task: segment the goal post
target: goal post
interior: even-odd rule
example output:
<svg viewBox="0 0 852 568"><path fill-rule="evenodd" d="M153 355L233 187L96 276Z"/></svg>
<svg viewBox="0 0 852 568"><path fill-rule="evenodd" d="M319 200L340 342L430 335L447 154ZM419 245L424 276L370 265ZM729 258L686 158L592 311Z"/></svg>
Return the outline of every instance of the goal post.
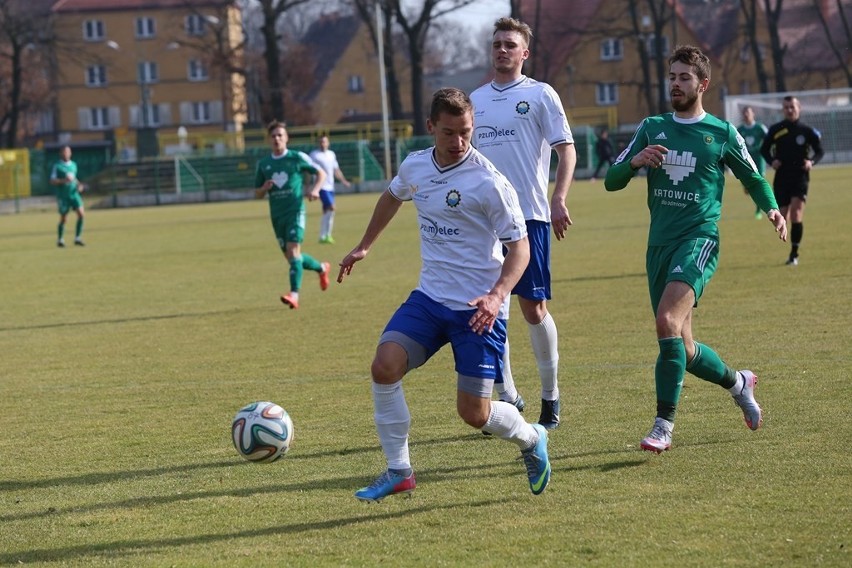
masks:
<svg viewBox="0 0 852 568"><path fill-rule="evenodd" d="M750 105L754 110L756 120L764 124L768 127L783 120L782 103L785 96L795 96L801 103L801 121L818 130L821 134L822 145L825 152L824 163L852 163L852 88L832 89L744 95L732 95L725 98L725 119L738 127L742 122L742 109Z"/></svg>

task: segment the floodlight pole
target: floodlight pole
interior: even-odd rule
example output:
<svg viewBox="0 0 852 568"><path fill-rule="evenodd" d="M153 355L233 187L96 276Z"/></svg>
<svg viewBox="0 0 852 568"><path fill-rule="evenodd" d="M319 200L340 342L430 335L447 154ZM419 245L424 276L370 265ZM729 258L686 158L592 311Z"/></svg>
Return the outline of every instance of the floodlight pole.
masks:
<svg viewBox="0 0 852 568"><path fill-rule="evenodd" d="M384 159L385 175L388 180L392 178L388 110L386 78L384 56L384 38L381 14L380 2L377 0L375 4L377 39L380 79L381 101L382 117L384 152Z"/></svg>

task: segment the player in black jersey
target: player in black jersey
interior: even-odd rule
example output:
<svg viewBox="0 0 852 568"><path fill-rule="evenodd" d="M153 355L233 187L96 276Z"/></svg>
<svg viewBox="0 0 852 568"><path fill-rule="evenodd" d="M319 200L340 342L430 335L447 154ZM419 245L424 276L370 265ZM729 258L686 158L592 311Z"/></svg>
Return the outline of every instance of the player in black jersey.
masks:
<svg viewBox="0 0 852 568"><path fill-rule="evenodd" d="M800 102L795 96L786 96L783 100L783 111L785 119L771 126L761 146L761 154L775 171L773 186L775 197L781 212L788 219L791 226L791 251L786 265L798 265L798 251L803 235L803 218L809 183L809 173L812 168L824 155L820 132L814 128L800 122Z"/></svg>

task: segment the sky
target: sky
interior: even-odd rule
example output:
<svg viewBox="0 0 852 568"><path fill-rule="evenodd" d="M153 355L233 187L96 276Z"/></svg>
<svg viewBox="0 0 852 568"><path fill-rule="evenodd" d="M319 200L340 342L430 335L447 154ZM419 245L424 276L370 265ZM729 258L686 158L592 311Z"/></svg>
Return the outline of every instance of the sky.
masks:
<svg viewBox="0 0 852 568"><path fill-rule="evenodd" d="M483 27L492 25L499 17L508 16L510 9L509 0L477 0L477 1L453 13L453 18L461 19L465 22L470 22L470 26L477 29Z"/></svg>

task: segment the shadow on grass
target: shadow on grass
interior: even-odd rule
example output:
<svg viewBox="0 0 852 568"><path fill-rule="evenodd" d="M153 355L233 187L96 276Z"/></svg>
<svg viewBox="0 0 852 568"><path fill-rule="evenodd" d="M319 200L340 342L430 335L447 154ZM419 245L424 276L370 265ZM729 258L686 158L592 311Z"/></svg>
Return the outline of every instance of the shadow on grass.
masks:
<svg viewBox="0 0 852 568"><path fill-rule="evenodd" d="M590 281L592 282L640 278L644 279L648 276L644 273L631 273L629 274L608 275L592 276L584 276L564 278L554 278L551 283L582 282Z"/></svg>
<svg viewBox="0 0 852 568"><path fill-rule="evenodd" d="M63 322L16 326L4 327L0 327L0 332L7 331L19 331L43 329L111 324L120 324L132 322L139 322L212 316L239 313L248 310L242 309L228 309L203 312L192 312L171 314L108 319L68 322Z"/></svg>
<svg viewBox="0 0 852 568"><path fill-rule="evenodd" d="M229 541L233 539L288 535L296 535L313 531L334 529L366 523L409 517L420 514L444 510L450 511L457 508L469 509L475 507L504 506L508 500L504 497L472 502L465 502L448 505L426 505L401 511L383 512L365 504L365 514L308 523L297 523L274 526L263 529L254 529L216 534L203 534L171 538L124 540L104 543L88 544L52 549L46 548L23 551L18 553L0 553L0 564L5 565L34 562L54 562L79 561L87 557L113 558L125 555L137 555L141 552L161 549Z"/></svg>
<svg viewBox="0 0 852 568"><path fill-rule="evenodd" d="M99 472L63 477L57 477L31 480L6 480L0 481L0 492L10 492L66 485L94 485L119 481L126 481L132 478L158 476L203 469L240 466L252 466L252 464L235 457L234 459L202 463L159 467L134 470L126 470L110 472ZM284 459L289 461L341 456L361 453L380 452L379 443L369 446L335 449L308 453L302 452L287 455ZM438 445L457 442L473 437L469 435L459 435L446 437L422 440L412 443L412 446Z"/></svg>

